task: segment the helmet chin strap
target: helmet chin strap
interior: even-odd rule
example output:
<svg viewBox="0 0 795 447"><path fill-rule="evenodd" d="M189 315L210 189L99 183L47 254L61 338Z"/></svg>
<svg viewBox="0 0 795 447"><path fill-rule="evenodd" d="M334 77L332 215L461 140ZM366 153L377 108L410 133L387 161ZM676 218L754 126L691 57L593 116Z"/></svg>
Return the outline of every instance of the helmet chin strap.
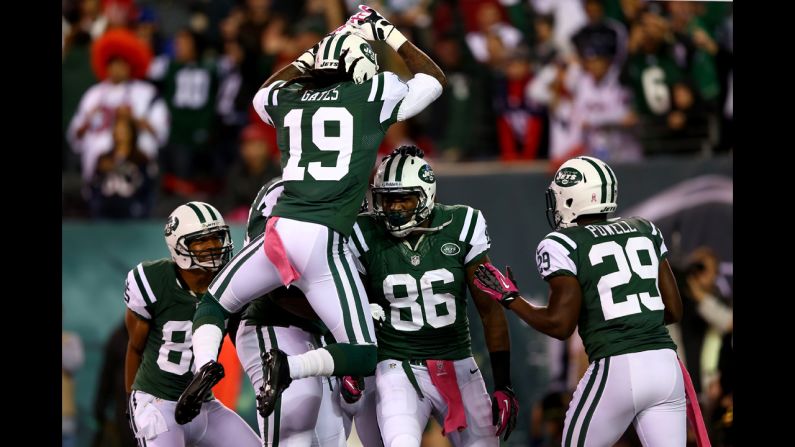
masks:
<svg viewBox="0 0 795 447"><path fill-rule="evenodd" d="M438 231L442 229L451 223L453 219L451 218L446 222L438 226L434 227L424 227L416 226L410 229L408 233L418 232L429 233Z"/></svg>

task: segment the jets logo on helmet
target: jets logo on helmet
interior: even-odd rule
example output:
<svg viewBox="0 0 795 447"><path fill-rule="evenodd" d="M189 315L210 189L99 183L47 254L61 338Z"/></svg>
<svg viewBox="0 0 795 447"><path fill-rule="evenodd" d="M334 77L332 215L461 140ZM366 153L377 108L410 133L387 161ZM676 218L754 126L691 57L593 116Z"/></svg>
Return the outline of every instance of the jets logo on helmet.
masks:
<svg viewBox="0 0 795 447"><path fill-rule="evenodd" d="M434 183L435 181L434 173L430 165L426 164L420 168L419 173L419 178L427 183Z"/></svg>
<svg viewBox="0 0 795 447"><path fill-rule="evenodd" d="M574 168L563 168L556 173L555 178L555 183L560 186L565 187L573 186L579 183L583 178L582 174Z"/></svg>
<svg viewBox="0 0 795 447"><path fill-rule="evenodd" d="M584 156L568 160L557 171L547 191L547 217L552 229L564 228L576 225L576 220L579 216L614 212L617 208L617 181L613 171L606 163L596 158Z"/></svg>
<svg viewBox="0 0 795 447"><path fill-rule="evenodd" d="M374 214L382 219L388 231L396 237L403 237L414 230L429 217L433 209L436 191L436 184L433 171L427 161L422 158L423 154L417 147L402 146L383 159L376 172L372 189ZM407 212L399 213L387 213L383 206L384 200L389 194L398 195L413 195L417 197L417 205L415 209Z"/></svg>
<svg viewBox="0 0 795 447"><path fill-rule="evenodd" d="M169 217L169 218L164 231L165 236L169 236L170 235L175 231L179 224L179 220L177 216L173 215Z"/></svg>
<svg viewBox="0 0 795 447"><path fill-rule="evenodd" d="M193 201L180 206L174 210L168 219L165 229L165 239L173 260L181 269L202 269L212 271L218 270L231 259L233 245L230 232L220 212L211 205L203 202ZM205 249L199 251L191 250L190 246L195 241L205 239L212 236L217 237L221 244L217 247Z"/></svg>

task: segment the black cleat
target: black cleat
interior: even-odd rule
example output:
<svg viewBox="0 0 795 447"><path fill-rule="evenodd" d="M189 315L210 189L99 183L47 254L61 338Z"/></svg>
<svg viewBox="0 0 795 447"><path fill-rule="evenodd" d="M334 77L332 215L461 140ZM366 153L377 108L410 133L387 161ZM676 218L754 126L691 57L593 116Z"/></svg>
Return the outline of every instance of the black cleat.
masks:
<svg viewBox="0 0 795 447"><path fill-rule="evenodd" d="M200 412L202 404L211 393L212 387L218 383L224 376L224 369L222 365L214 361L211 361L200 368L179 398L175 410L175 420L178 424L183 425L193 420Z"/></svg>
<svg viewBox="0 0 795 447"><path fill-rule="evenodd" d="M257 397L257 410L263 418L267 418L273 413L277 401L285 389L289 386L292 381L289 370L289 366L286 353L278 349L271 349L269 352L261 354L262 358L263 372L263 384L260 388Z"/></svg>

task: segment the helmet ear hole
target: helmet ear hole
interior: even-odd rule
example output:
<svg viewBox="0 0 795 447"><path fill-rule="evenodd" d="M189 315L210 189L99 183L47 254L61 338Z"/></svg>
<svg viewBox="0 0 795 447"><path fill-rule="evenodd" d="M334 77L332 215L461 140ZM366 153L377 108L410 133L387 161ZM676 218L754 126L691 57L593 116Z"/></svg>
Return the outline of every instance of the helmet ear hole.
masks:
<svg viewBox="0 0 795 447"><path fill-rule="evenodd" d="M566 207L571 207L573 202L573 198L570 198L565 201Z"/></svg>

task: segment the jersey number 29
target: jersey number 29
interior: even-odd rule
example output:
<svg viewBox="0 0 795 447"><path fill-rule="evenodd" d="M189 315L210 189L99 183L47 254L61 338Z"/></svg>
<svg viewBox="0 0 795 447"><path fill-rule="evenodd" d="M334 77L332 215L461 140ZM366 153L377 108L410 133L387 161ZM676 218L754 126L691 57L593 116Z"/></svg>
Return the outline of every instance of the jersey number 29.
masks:
<svg viewBox="0 0 795 447"><path fill-rule="evenodd" d="M645 237L633 237L628 239L624 248L615 241L606 242L594 245L589 252L590 263L594 266L602 263L605 258L611 256L615 259L618 271L602 276L597 285L605 321L642 312L640 304L652 311L664 309L664 305L658 291L642 292L635 294L628 294L624 302L615 302L613 295L613 289L619 286L630 284L633 272L643 279L655 279L655 284L658 277L658 261L652 241ZM639 254L642 250L648 252L650 264L646 265L642 264Z"/></svg>

